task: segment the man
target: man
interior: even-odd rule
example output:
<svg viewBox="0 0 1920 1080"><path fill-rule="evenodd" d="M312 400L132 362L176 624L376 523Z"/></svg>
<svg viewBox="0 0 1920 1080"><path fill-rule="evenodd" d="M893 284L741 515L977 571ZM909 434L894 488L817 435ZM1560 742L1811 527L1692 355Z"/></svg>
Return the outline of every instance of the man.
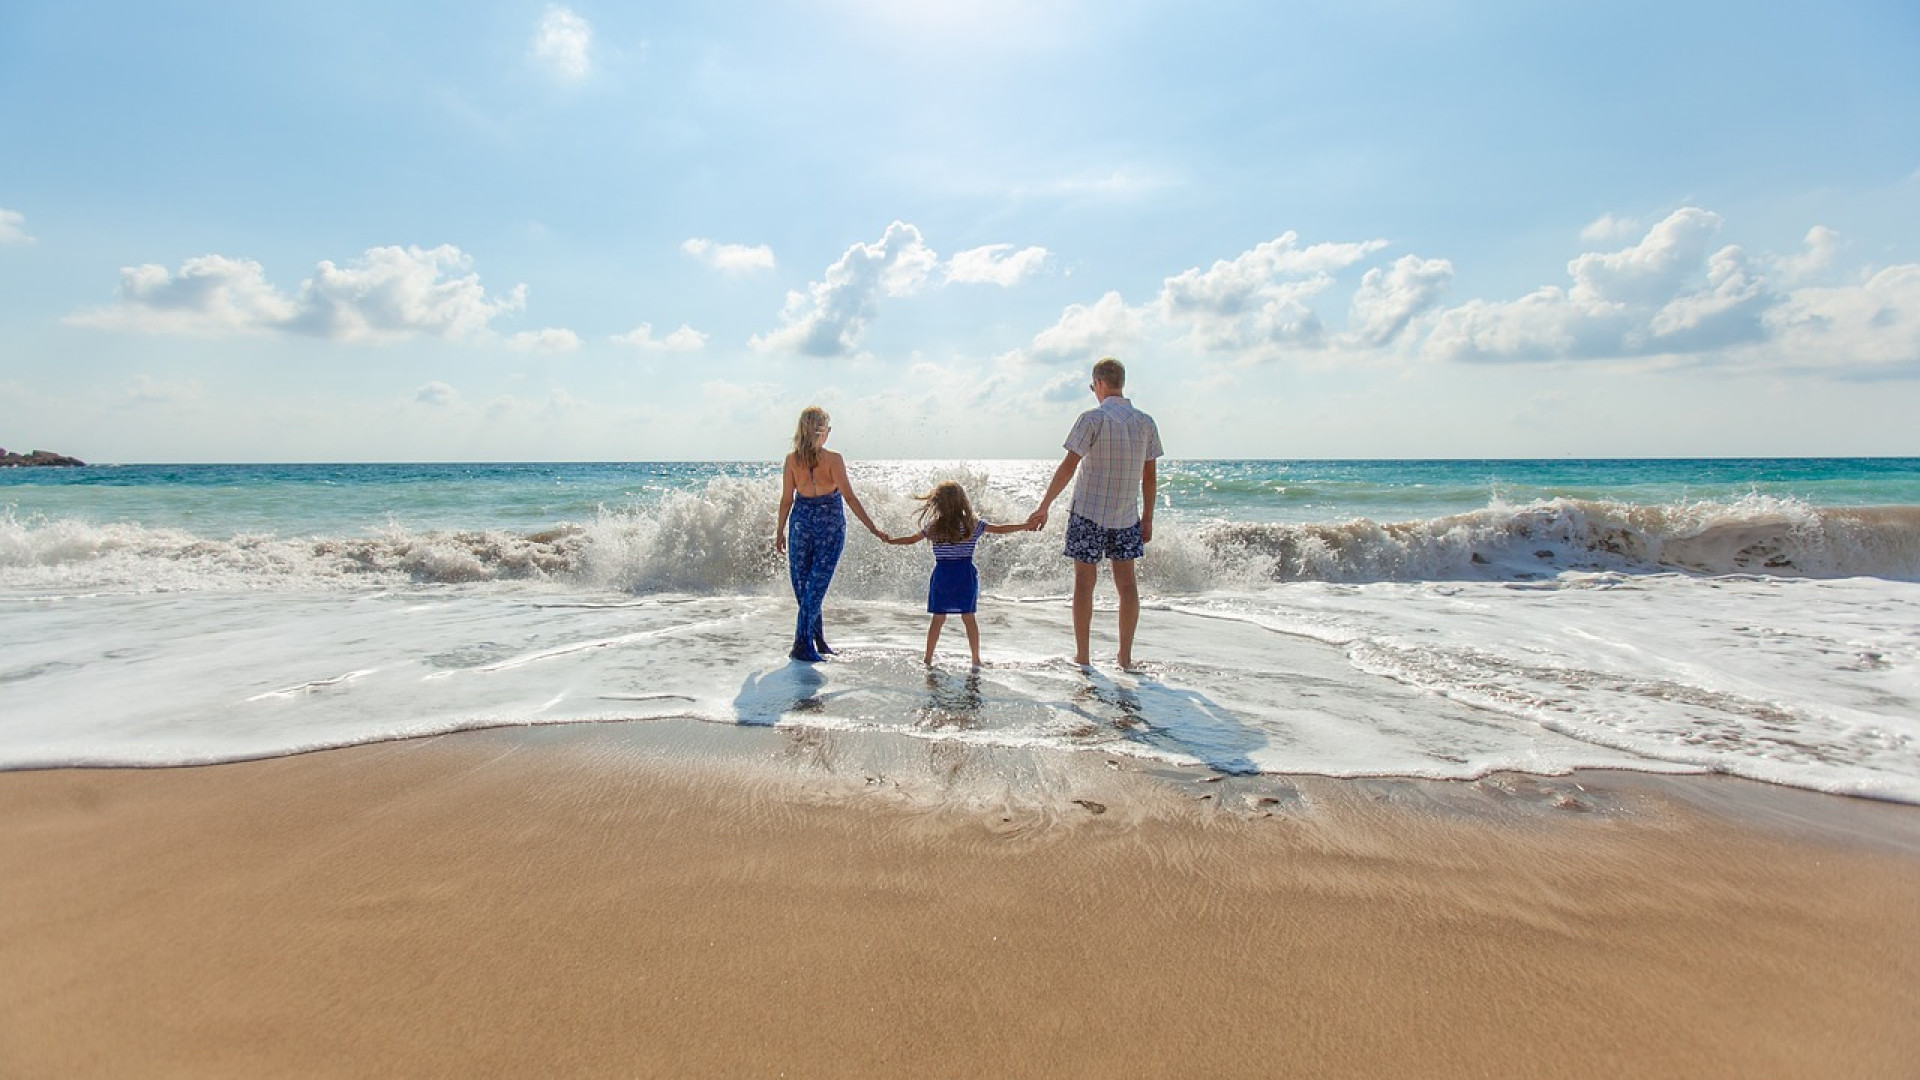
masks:
<svg viewBox="0 0 1920 1080"><path fill-rule="evenodd" d="M1100 404L1079 417L1064 444L1066 453L1039 505L1028 520L1031 528L1044 528L1051 505L1078 471L1063 553L1074 559L1073 620L1077 665L1088 666L1093 594L1101 558L1110 560L1118 600L1118 664L1125 670L1133 667L1132 646L1139 615L1139 598L1134 563L1151 539L1156 487L1156 461L1163 453L1155 421L1124 398L1125 368L1117 359L1105 357L1093 366L1091 389Z"/></svg>

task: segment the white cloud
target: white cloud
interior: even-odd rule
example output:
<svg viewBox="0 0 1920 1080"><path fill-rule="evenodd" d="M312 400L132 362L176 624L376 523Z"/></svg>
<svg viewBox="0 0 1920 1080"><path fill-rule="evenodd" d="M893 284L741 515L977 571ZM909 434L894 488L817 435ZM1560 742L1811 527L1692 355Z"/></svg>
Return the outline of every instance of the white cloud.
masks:
<svg viewBox="0 0 1920 1080"><path fill-rule="evenodd" d="M1352 266L1386 245L1384 241L1320 244L1299 248L1296 234L1290 231L1228 260L1220 260L1204 271L1195 267L1167 279L1155 304L1170 323L1187 326L1191 343L1204 350L1263 354L1280 347L1315 348L1324 344L1324 326L1307 302L1333 284L1335 274Z"/></svg>
<svg viewBox="0 0 1920 1080"><path fill-rule="evenodd" d="M1833 266L1844 243L1841 234L1825 226L1815 226L1805 235L1803 252L1792 255L1775 257L1769 260L1770 275L1777 281L1787 284L1796 284L1824 273Z"/></svg>
<svg viewBox="0 0 1920 1080"><path fill-rule="evenodd" d="M980 247L956 253L947 263L946 280L958 283L987 283L1010 287L1039 270L1050 253L1044 247L1030 246L1015 252L1012 244L1000 243Z"/></svg>
<svg viewBox="0 0 1920 1080"><path fill-rule="evenodd" d="M1765 313L1764 324L1771 333L1779 361L1865 372L1897 366L1920 374L1920 264L1902 264L1881 270L1857 284L1839 287L1816 287L1797 290Z"/></svg>
<svg viewBox="0 0 1920 1080"><path fill-rule="evenodd" d="M517 351L541 353L557 353L577 350L581 344L579 336L571 329L550 327L534 331L521 332L511 336L506 343L508 347Z"/></svg>
<svg viewBox="0 0 1920 1080"><path fill-rule="evenodd" d="M1401 336L1415 319L1436 305L1451 283L1454 268L1447 259L1424 259L1408 254L1397 260L1390 269L1372 268L1365 273L1352 299L1348 324L1348 340L1359 345L1373 347L1384 345Z"/></svg>
<svg viewBox="0 0 1920 1080"><path fill-rule="evenodd" d="M1689 277L1696 275L1711 241L1721 228L1722 220L1719 214L1688 206L1673 213L1655 225L1637 245L1616 252L1582 254L1567 265L1574 282L1570 295L1577 303L1658 303L1675 295Z"/></svg>
<svg viewBox="0 0 1920 1080"><path fill-rule="evenodd" d="M176 274L154 263L123 269L115 304L69 315L67 323L133 333L217 336L285 332L352 342L390 342L422 337L461 341L486 340L495 316L524 308L525 286L517 286L505 297L489 298L475 274L449 278L449 272L468 268L471 260L455 246L445 245L431 249L392 246L367 249L362 258L345 268L324 260L292 299L268 283L260 263L213 254L186 260Z"/></svg>
<svg viewBox="0 0 1920 1080"><path fill-rule="evenodd" d="M902 297L916 292L928 279L939 261L915 227L895 220L876 243L852 245L825 273L823 280L811 283L805 292L789 292L781 317L783 326L767 335L754 335L750 345L762 351L790 350L814 357L845 356L855 348L875 314L879 296Z"/></svg>
<svg viewBox="0 0 1920 1080"><path fill-rule="evenodd" d="M1570 286L1544 286L1513 302L1473 300L1440 314L1422 349L1426 356L1446 360L1492 362L1618 361L1655 357L1685 359L1752 370L1823 370L1845 375L1920 375L1920 264L1903 264L1868 272L1849 284L1810 286L1805 279L1830 276L1843 242L1833 230L1817 226L1807 233L1803 251L1789 256L1750 255L1738 245L1711 246L1723 220L1712 212L1688 206L1653 226L1640 241L1620 251L1582 254L1568 263Z"/></svg>
<svg viewBox="0 0 1920 1080"><path fill-rule="evenodd" d="M1144 327L1143 313L1125 304L1118 292L1108 292L1091 306L1077 304L1068 306L1054 325L1040 332L1025 353L1028 359L1042 363L1082 363L1089 366L1102 356L1123 353L1140 338Z"/></svg>
<svg viewBox="0 0 1920 1080"><path fill-rule="evenodd" d="M300 311L289 327L303 333L344 341L391 341L420 336L470 341L484 335L494 316L524 308L524 286L519 286L504 299L489 299L475 274L444 279L449 271L467 269L472 260L451 244L429 249L392 246L368 249L360 260L345 269L323 260L312 278L303 284L299 300Z"/></svg>
<svg viewBox="0 0 1920 1080"><path fill-rule="evenodd" d="M708 340L708 335L693 329L686 324L660 338L653 337L653 326L649 323L641 323L632 331L610 337L613 342L634 347L649 352L692 352L701 350Z"/></svg>
<svg viewBox="0 0 1920 1080"><path fill-rule="evenodd" d="M1583 228L1580 233L1581 239L1596 244L1618 241L1638 232L1642 226L1637 219L1617 217L1610 213L1604 213L1600 217Z"/></svg>
<svg viewBox="0 0 1920 1080"><path fill-rule="evenodd" d="M257 262L211 254L186 260L176 274L154 263L122 269L116 302L110 306L76 313L65 320L70 324L133 333L217 336L265 332L286 327L299 310L294 303L267 283L263 267Z"/></svg>
<svg viewBox="0 0 1920 1080"><path fill-rule="evenodd" d="M423 385L416 390L413 401L436 407L450 406L458 400L458 392L450 385L441 381L433 381Z"/></svg>
<svg viewBox="0 0 1920 1080"><path fill-rule="evenodd" d="M1454 361L1545 361L1567 359L1609 359L1672 354L1697 349L1730 346L1757 336L1756 306L1766 303L1739 247L1725 247L1708 257L1709 244L1722 225L1719 214L1686 206L1654 225L1638 243L1618 251L1581 254L1567 264L1570 287L1544 286L1512 303L1474 300L1441 314L1423 349L1427 355Z"/></svg>
<svg viewBox="0 0 1920 1080"><path fill-rule="evenodd" d="M715 242L704 238L690 238L681 245L683 251L711 267L726 273L741 274L761 270L771 270L776 266L773 250L767 245L753 246Z"/></svg>
<svg viewBox="0 0 1920 1080"><path fill-rule="evenodd" d="M533 56L538 63L556 77L564 81L577 82L590 75L592 64L590 54L593 30L586 20L566 6L550 5L545 11L537 28L532 46Z"/></svg>
<svg viewBox="0 0 1920 1080"><path fill-rule="evenodd" d="M26 231L24 214L0 207L0 246L20 244L29 244L36 241Z"/></svg>

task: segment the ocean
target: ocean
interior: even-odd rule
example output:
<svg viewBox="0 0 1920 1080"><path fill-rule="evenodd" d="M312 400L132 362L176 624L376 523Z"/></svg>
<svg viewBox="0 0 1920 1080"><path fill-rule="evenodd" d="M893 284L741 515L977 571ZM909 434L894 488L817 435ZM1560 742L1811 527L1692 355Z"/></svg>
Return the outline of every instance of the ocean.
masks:
<svg viewBox="0 0 1920 1080"><path fill-rule="evenodd" d="M1588 768L1720 773L1837 794L1920 804L1920 459L1617 461L1163 461L1155 539L1140 564L1144 608L1133 673L1114 668L1110 582L1097 594L1092 671L1072 665L1061 503L1045 533L990 536L979 545L983 669L971 672L955 626L933 671L922 666L928 549L884 546L854 525L827 606L827 635L841 655L818 667L788 662L794 604L772 540L779 485L776 463L139 465L0 470L0 768L187 765L257 758L483 727L682 718L807 730L888 731L938 744L1040 747L1242 774L1473 778L1504 770L1552 776ZM939 479L960 479L987 520L1024 520L1052 472L1052 461L852 461L853 487L885 529L908 530L917 494Z"/></svg>

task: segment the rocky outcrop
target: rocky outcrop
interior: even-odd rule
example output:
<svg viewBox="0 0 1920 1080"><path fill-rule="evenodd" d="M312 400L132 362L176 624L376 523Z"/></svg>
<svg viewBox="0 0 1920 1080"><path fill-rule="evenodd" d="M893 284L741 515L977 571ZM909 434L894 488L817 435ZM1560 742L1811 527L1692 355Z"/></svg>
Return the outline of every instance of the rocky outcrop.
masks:
<svg viewBox="0 0 1920 1080"><path fill-rule="evenodd" d="M43 450L35 450L27 454L12 453L0 448L0 467L52 466L67 467L85 466L85 462L75 458Z"/></svg>

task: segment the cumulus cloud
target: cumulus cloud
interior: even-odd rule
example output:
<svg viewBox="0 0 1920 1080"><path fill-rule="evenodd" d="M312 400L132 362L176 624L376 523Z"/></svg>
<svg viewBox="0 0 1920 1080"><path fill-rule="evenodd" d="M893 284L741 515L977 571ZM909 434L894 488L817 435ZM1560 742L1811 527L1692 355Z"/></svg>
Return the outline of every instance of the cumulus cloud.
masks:
<svg viewBox="0 0 1920 1080"><path fill-rule="evenodd" d="M581 344L579 336L570 329L549 327L515 334L508 338L506 343L508 347L517 351L550 354L577 350Z"/></svg>
<svg viewBox="0 0 1920 1080"><path fill-rule="evenodd" d="M1641 223L1631 218L1617 217L1610 213L1605 213L1581 230L1580 238L1590 243L1606 243L1618 241L1639 232Z"/></svg>
<svg viewBox="0 0 1920 1080"><path fill-rule="evenodd" d="M27 233L24 214L0 207L0 246L34 243L34 238Z"/></svg>
<svg viewBox="0 0 1920 1080"><path fill-rule="evenodd" d="M1673 354L1682 350L1731 345L1756 336L1755 307L1763 300L1739 247L1709 251L1723 221L1717 213L1687 206L1655 224L1639 242L1617 251L1585 253L1568 262L1569 286L1544 286L1513 302L1472 301L1443 313L1425 344L1426 354L1444 359L1488 362L1612 358Z"/></svg>
<svg viewBox="0 0 1920 1080"><path fill-rule="evenodd" d="M1352 299L1348 323L1348 339L1356 344L1372 347L1382 346L1401 336L1416 318L1435 306L1450 285L1454 271L1451 262L1445 259L1427 259L1409 255L1400 258L1389 268L1372 268L1365 273Z"/></svg>
<svg viewBox="0 0 1920 1080"><path fill-rule="evenodd" d="M716 242L703 238L690 238L681 245L682 250L712 268L731 274L742 274L760 270L771 270L776 266L773 250L767 245L753 246Z"/></svg>
<svg viewBox="0 0 1920 1080"><path fill-rule="evenodd" d="M1144 315L1125 304L1119 292L1108 292L1092 305L1069 305L1054 324L1039 333L1026 353L1028 359L1041 363L1090 363L1102 356L1123 353L1142 336Z"/></svg>
<svg viewBox="0 0 1920 1080"><path fill-rule="evenodd" d="M591 72L592 28L586 20L566 6L550 5L545 10L536 30L532 46L532 56L541 67L562 81L575 82L585 79Z"/></svg>
<svg viewBox="0 0 1920 1080"><path fill-rule="evenodd" d="M267 283L263 267L257 262L211 254L186 260L176 274L154 263L122 269L115 304L74 314L66 320L71 324L126 332L217 336L266 332L287 327L300 311L293 301Z"/></svg>
<svg viewBox="0 0 1920 1080"><path fill-rule="evenodd" d="M1045 247L1031 246L1015 252L1013 244L1002 243L988 245L956 253L947 263L946 280L958 283L987 283L1010 287L1039 270L1049 254Z"/></svg>
<svg viewBox="0 0 1920 1080"><path fill-rule="evenodd" d="M1772 278L1788 284L1798 283L1819 276L1832 268L1843 245L1842 237L1838 232L1823 226L1814 226L1804 237L1804 250L1796 254L1775 257L1769 260L1769 268Z"/></svg>
<svg viewBox="0 0 1920 1080"><path fill-rule="evenodd" d="M323 260L312 278L302 285L298 314L289 325L297 331L342 341L394 341L416 336L469 340L482 336L495 316L524 308L525 286L518 286L505 298L489 299L475 274L454 278L449 272L468 269L472 260L454 246L444 245L431 249L391 246L368 249L360 260L344 268Z"/></svg>
<svg viewBox="0 0 1920 1080"><path fill-rule="evenodd" d="M653 337L653 326L649 323L641 323L633 331L613 336L609 339L616 343L631 346L647 352L687 352L698 351L704 347L709 335L695 330L686 324L660 338Z"/></svg>
<svg viewBox="0 0 1920 1080"><path fill-rule="evenodd" d="M457 341L485 340L494 317L524 308L525 286L517 286L504 297L490 297L475 274L452 275L470 267L471 259L453 245L429 249L393 246L368 249L360 259L344 267L325 260L291 298L268 283L260 263L213 254L186 260L176 273L154 263L123 269L114 304L69 315L67 323L133 333L219 336L281 332L352 342L389 342L425 337Z"/></svg>
<svg viewBox="0 0 1920 1080"><path fill-rule="evenodd" d="M1781 359L1816 366L1838 366L1864 373L1897 367L1918 374L1920 370L1920 264L1904 264L1882 269L1856 284L1836 287L1810 287L1795 291L1765 313L1763 323L1773 335Z"/></svg>
<svg viewBox="0 0 1920 1080"><path fill-rule="evenodd" d="M1218 260L1207 270L1192 268L1166 280L1156 304L1170 322L1187 327L1191 343L1204 350L1259 353L1275 346L1316 347L1323 343L1324 326L1308 302L1333 284L1337 275L1386 245L1384 241L1325 243L1300 248L1296 234L1290 231L1275 239L1258 245L1231 260Z"/></svg>
<svg viewBox="0 0 1920 1080"><path fill-rule="evenodd" d="M939 263L936 254L925 244L918 229L897 220L888 227L880 240L870 244L854 244L825 273L823 280L811 283L804 292L789 292L778 330L751 338L752 347L765 351L789 350L816 357L843 356L854 350L875 314L879 298L911 295L925 284Z"/></svg>
<svg viewBox="0 0 1920 1080"><path fill-rule="evenodd" d="M1423 347L1424 354L1437 359L1476 362L1615 361L1659 357L1760 369L1824 369L1845 374L1920 372L1920 265L1908 264L1869 271L1852 283L1811 285L1809 279L1832 278L1843 238L1819 225L1807 232L1803 251L1785 256L1751 255L1738 245L1715 245L1723 223L1718 213L1686 206L1653 225L1638 242L1616 251L1584 253L1568 262L1569 284L1544 286L1514 301L1473 300L1439 314Z"/></svg>
<svg viewBox="0 0 1920 1080"><path fill-rule="evenodd" d="M450 385L441 381L433 381L423 385L416 390L413 401L435 407L444 407L453 404L458 398L458 392Z"/></svg>

